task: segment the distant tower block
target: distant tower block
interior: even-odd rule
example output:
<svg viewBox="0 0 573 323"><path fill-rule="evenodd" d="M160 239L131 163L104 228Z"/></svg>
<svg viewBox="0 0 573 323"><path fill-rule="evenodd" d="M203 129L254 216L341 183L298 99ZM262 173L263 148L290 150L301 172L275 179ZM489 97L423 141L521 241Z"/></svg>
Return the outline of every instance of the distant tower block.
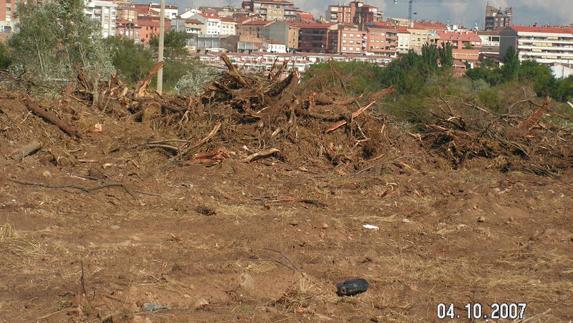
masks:
<svg viewBox="0 0 573 323"><path fill-rule="evenodd" d="M504 9L502 8L498 8L493 6L488 3L486 6L485 21L484 29L487 31L491 31L511 26L512 24L512 8L510 7Z"/></svg>

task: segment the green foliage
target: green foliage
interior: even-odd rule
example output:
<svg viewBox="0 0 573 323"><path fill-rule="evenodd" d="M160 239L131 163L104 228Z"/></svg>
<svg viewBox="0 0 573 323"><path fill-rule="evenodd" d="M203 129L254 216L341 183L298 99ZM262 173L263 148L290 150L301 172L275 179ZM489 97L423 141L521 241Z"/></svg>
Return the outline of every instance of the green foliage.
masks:
<svg viewBox="0 0 573 323"><path fill-rule="evenodd" d="M1 70L5 70L11 65L12 61L11 53L10 53L8 48L7 47L4 43L0 43L0 68Z"/></svg>
<svg viewBox="0 0 573 323"><path fill-rule="evenodd" d="M501 68L502 79L505 81L509 81L516 80L519 74L520 63L518 55L514 48L510 47L506 53L503 59L504 64Z"/></svg>
<svg viewBox="0 0 573 323"><path fill-rule="evenodd" d="M106 42L107 47L111 54L113 64L117 72L121 79L131 84L135 84L138 81L144 78L153 65L154 61L151 51L138 44L135 44L131 39L111 37L107 39Z"/></svg>
<svg viewBox="0 0 573 323"><path fill-rule="evenodd" d="M215 68L204 65L197 62L197 63L193 65L189 71L179 79L175 87L177 94L181 95L190 96L194 96L201 95L206 84L217 79L221 75Z"/></svg>
<svg viewBox="0 0 573 323"><path fill-rule="evenodd" d="M556 79L553 75L551 70L548 66L532 61L519 62L518 56L511 47L504 58L504 64L501 68L495 65L496 64L489 60L484 61L478 68L470 69L465 74L474 81L482 80L493 86L495 86L515 81L532 85L533 89L538 96L549 96L559 101L564 101L573 97L573 77L562 79ZM484 97L484 100L491 100Z"/></svg>
<svg viewBox="0 0 573 323"><path fill-rule="evenodd" d="M499 67L493 60L489 59L485 59L480 65L479 67L467 70L466 75L473 80L483 80L493 86L502 83L502 76L501 71Z"/></svg>
<svg viewBox="0 0 573 323"><path fill-rule="evenodd" d="M101 38L101 31L96 23L84 15L83 0L61 0L41 5L37 4L20 5L19 10L20 17L19 30L10 40L9 44L13 51L14 62L31 77L40 81L56 81L60 79L70 79L81 69L87 77L92 79L109 77L113 72L113 68L110 57L104 48Z"/></svg>
<svg viewBox="0 0 573 323"><path fill-rule="evenodd" d="M310 68L304 75L304 79L306 83L307 87L313 87L321 90L327 88L339 88L343 90L341 81L349 94L359 95L366 92L371 92L379 90L381 85L378 81L384 73L384 69L376 65L362 62L338 62L332 61L327 63L314 64Z"/></svg>
<svg viewBox="0 0 573 323"><path fill-rule="evenodd" d="M573 100L573 76L570 76L567 78L556 81L555 89L553 93L553 97L558 100L561 101Z"/></svg>
<svg viewBox="0 0 573 323"><path fill-rule="evenodd" d="M556 81L554 77L550 68L544 65L537 63L533 61L526 61L521 64L519 71L519 81L533 82L533 88L538 96L550 96L554 90L556 85Z"/></svg>
<svg viewBox="0 0 573 323"><path fill-rule="evenodd" d="M165 33L164 44L164 57L172 59L179 58L185 56L188 52L186 46L188 36L185 32L168 31ZM150 41L150 47L156 52L158 51L159 39L158 37L153 37Z"/></svg>
<svg viewBox="0 0 573 323"><path fill-rule="evenodd" d="M435 45L424 45L422 49L422 55L419 55L412 51L404 55L397 60L390 63L383 71L380 82L386 86L393 86L401 93L406 94L419 92L434 79L437 77L447 76L453 65L452 47L447 43L443 48L439 48Z"/></svg>
<svg viewBox="0 0 573 323"><path fill-rule="evenodd" d="M450 68L453 67L454 62L453 61L453 51L452 47L450 43L446 43L445 45L440 48L438 48L439 59L442 67L446 68Z"/></svg>

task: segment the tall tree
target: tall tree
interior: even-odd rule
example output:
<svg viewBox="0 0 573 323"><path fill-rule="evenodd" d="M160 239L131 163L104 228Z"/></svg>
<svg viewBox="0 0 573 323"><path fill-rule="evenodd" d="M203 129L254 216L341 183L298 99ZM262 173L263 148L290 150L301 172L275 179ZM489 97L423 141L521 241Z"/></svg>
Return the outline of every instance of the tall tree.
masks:
<svg viewBox="0 0 573 323"><path fill-rule="evenodd" d="M520 64L518 54L513 47L510 47L506 53L503 59L504 64L501 69L502 76L504 81L510 81L518 79Z"/></svg>
<svg viewBox="0 0 573 323"><path fill-rule="evenodd" d="M84 15L83 0L60 0L44 4L21 4L19 8L20 19L19 30L8 42L13 49L15 63L33 78L45 81L63 79L68 79L74 76L78 69L83 70L86 76L93 79L108 76L114 73L109 54L105 51L101 37L101 31L97 23Z"/></svg>
<svg viewBox="0 0 573 323"><path fill-rule="evenodd" d="M438 49L439 59L441 66L445 68L449 68L453 67L454 62L453 61L453 50L451 44L448 42Z"/></svg>

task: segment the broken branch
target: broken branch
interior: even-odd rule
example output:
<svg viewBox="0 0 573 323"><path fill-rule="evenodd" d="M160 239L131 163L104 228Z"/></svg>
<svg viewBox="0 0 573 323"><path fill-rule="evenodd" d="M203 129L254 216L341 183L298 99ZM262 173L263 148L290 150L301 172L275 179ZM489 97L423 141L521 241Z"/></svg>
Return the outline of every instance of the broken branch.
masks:
<svg viewBox="0 0 573 323"><path fill-rule="evenodd" d="M26 107L32 112L38 116L51 123L55 125L67 134L73 137L80 137L79 131L74 127L68 124L62 120L53 113L45 110L42 108L28 97L25 97L25 103Z"/></svg>
<svg viewBox="0 0 573 323"><path fill-rule="evenodd" d="M271 148L271 149L266 150L255 153L254 153L243 159L243 162L248 163L258 159L269 157L279 152L280 152L280 150L275 148Z"/></svg>

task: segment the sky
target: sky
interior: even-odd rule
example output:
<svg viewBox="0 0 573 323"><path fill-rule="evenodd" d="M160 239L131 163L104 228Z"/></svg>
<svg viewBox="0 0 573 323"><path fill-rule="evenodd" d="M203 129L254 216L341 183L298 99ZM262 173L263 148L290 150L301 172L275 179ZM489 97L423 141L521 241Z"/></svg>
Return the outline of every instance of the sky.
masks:
<svg viewBox="0 0 573 323"><path fill-rule="evenodd" d="M445 23L463 25L467 27L479 26L483 28L485 7L488 1L497 6L513 6L514 23L527 25L535 23L546 25L573 24L573 0L414 0L414 10L416 19L439 20ZM377 6L384 11L384 17L408 17L408 0L396 0L397 4L392 0L365 0L366 3ZM346 3L351 0L291 0L301 9L312 12L316 17L323 16L329 4ZM242 0L166 0L166 3L173 3L179 5L180 9L204 6L227 5L240 6ZM140 3L149 1L136 1ZM157 3L159 0L152 1Z"/></svg>

